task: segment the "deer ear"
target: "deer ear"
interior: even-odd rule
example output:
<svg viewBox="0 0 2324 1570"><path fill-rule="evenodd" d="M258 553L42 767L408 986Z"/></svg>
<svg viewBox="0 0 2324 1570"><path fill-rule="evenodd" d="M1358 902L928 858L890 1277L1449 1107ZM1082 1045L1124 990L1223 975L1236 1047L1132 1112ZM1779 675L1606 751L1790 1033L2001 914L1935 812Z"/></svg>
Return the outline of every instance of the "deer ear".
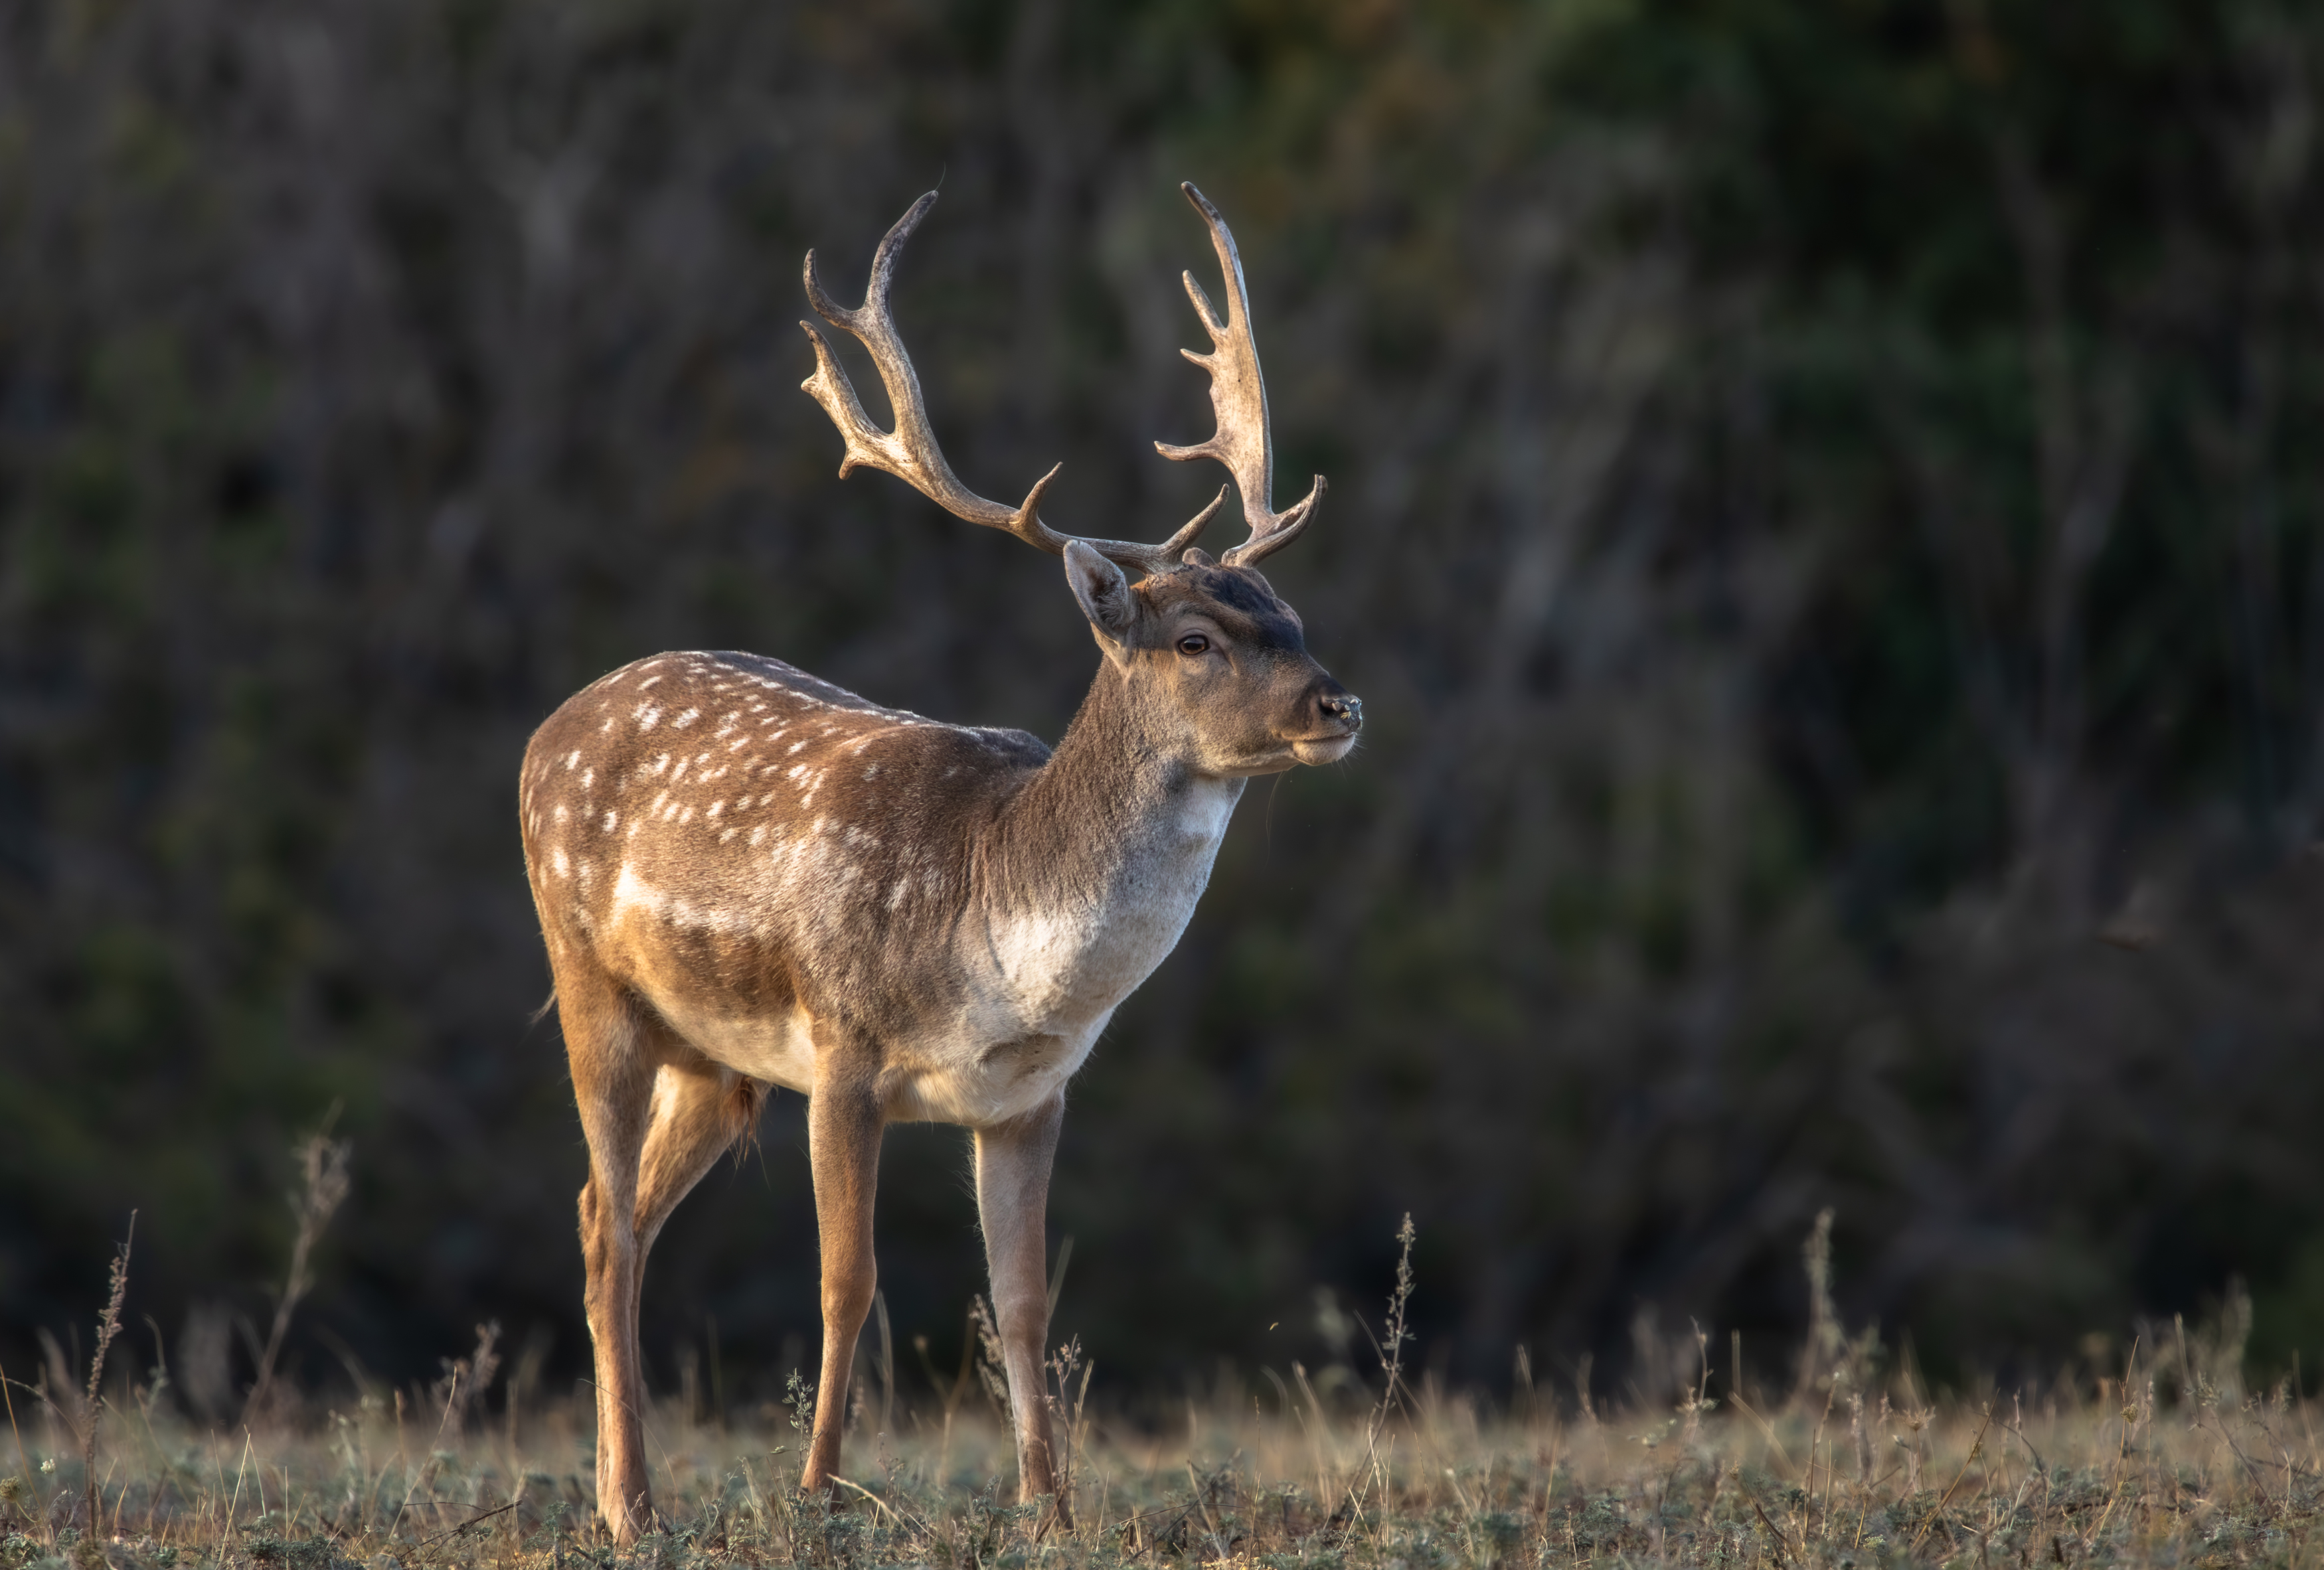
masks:
<svg viewBox="0 0 2324 1570"><path fill-rule="evenodd" d="M1135 602L1125 575L1115 564L1076 538L1067 542L1064 555L1065 572L1070 586L1092 626L1108 646L1109 657L1115 656L1118 646L1125 642L1135 621Z"/></svg>

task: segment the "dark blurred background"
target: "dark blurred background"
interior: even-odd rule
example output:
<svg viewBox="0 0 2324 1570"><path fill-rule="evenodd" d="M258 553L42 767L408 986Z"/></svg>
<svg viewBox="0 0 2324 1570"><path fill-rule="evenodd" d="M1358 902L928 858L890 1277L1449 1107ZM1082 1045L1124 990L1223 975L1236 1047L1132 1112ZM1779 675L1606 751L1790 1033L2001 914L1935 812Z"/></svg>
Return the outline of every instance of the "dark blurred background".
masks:
<svg viewBox="0 0 2324 1570"><path fill-rule="evenodd" d="M1500 1385L1521 1343L1538 1369L1621 1369L1641 1315L1744 1335L1772 1369L1806 1321L1799 1240L1831 1205L1841 1313L1909 1332L1932 1371L2052 1364L2248 1281L2263 1362L2324 1351L2324 864L2314 845L2324 788L2324 15L2308 5L2101 0L1174 0L1098 6L1045 0L6 0L0 4L0 1354L12 1375L97 1308L113 1243L139 1208L131 1307L171 1346L270 1313L292 1236L293 1143L337 1106L355 1174L290 1345L300 1379L427 1375L493 1317L570 1373L586 1361L573 1206L584 1163L535 925L516 850L513 775L530 729L582 683L652 650L736 646L777 654L890 704L1057 736L1097 660L1055 563L871 473L836 481L839 438L804 395L803 252L853 299L880 233L924 189L944 197L905 262L898 305L947 450L973 488L1009 499L1061 458L1050 516L1076 532L1161 538L1223 477L1151 453L1210 430L1179 268L1216 276L1181 178L1222 204L1245 250L1287 498L1329 473L1320 521L1268 570L1372 721L1351 762L1253 788L1191 930L1075 1082L1051 1218L1075 1244L1060 1315L1118 1391L1179 1388L1218 1365L1324 1358L1338 1306L1376 1308L1411 1210L1425 1354L1453 1378ZM650 1378L664 1390L715 1341L729 1391L765 1391L816 1336L813 1236L798 1098L779 1097L759 1152L710 1178L659 1244L646 1295ZM895 1333L949 1366L982 1266L958 1130L891 1134L879 1226Z"/></svg>

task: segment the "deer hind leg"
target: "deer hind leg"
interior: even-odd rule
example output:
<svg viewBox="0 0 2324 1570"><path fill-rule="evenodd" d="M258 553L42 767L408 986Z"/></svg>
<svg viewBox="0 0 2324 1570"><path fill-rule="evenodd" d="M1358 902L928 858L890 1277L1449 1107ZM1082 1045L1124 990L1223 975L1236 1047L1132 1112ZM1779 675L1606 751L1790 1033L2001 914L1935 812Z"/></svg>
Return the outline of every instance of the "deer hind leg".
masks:
<svg viewBox="0 0 2324 1570"><path fill-rule="evenodd" d="M1071 1526L1070 1504L1060 1490L1050 1415L1045 1396L1044 1350L1049 1323L1045 1238L1047 1192L1062 1119L1063 1101L1062 1096L1008 1124L978 1130L975 1135L977 1196L988 1254L993 1304L1001 1338L1020 1469L1020 1501L1052 1496L1062 1525Z"/></svg>
<svg viewBox="0 0 2324 1570"><path fill-rule="evenodd" d="M808 1109L809 1147L819 1235L824 1344L808 1457L800 1481L803 1491L824 1491L838 1473L854 1352L876 1286L872 1221L884 1114L873 1077L818 1039L816 1080Z"/></svg>
<svg viewBox="0 0 2324 1570"><path fill-rule="evenodd" d="M578 1108L589 1152L589 1176L579 1196L580 1236L586 1268L585 1309L594 1345L597 1426L596 1479L599 1513L619 1544L632 1544L650 1522L650 1503L641 1432L643 1391L636 1326L637 1283L641 1254L635 1222L641 1161L650 1118L654 1068L652 1051L632 1001L601 974L574 974L579 966L558 967L557 999Z"/></svg>
<svg viewBox="0 0 2324 1570"><path fill-rule="evenodd" d="M715 1063L675 1042L656 1072L651 1097L652 1118L643 1143L634 1217L641 1284L646 1259L669 1217L724 1152L754 1133L765 1094L766 1086Z"/></svg>
<svg viewBox="0 0 2324 1570"><path fill-rule="evenodd" d="M647 1256L669 1215L724 1151L754 1130L765 1087L709 1061L635 1004L617 996L613 1001L626 1038L619 1056L622 1107L619 1129L609 1131L608 1149L632 1152L626 1159L605 1163L626 1172L631 1191L625 1295L615 1308L601 1297L622 1297L618 1277L609 1267L601 1296L598 1258L613 1259L621 1247L600 1197L620 1192L614 1181L600 1182L597 1135L591 1127L592 1176L581 1197L583 1237L590 1260L589 1321L599 1349L599 1498L628 1502L627 1518L608 1512L618 1538L626 1543L650 1523L650 1502L642 1448L643 1383L636 1332ZM636 1095L635 1071L641 1064L647 1076L644 1131L639 1137L630 1118ZM619 1373L608 1371L607 1345L621 1353ZM626 1329L609 1336L596 1327L619 1321ZM576 1093L584 1082L576 1066ZM593 1250L593 1237L606 1244Z"/></svg>

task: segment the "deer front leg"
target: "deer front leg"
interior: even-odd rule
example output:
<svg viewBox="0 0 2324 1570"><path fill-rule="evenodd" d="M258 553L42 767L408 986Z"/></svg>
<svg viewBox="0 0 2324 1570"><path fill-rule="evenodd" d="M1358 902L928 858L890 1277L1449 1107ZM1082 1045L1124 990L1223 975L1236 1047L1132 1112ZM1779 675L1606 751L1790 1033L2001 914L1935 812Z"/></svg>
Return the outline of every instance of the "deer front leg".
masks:
<svg viewBox="0 0 2324 1570"><path fill-rule="evenodd" d="M1047 1193L1062 1119L1062 1095L1011 1122L975 1132L978 1204L987 1246L993 1304L1001 1337L1020 1468L1020 1502L1052 1495L1062 1524L1071 1525L1069 1504L1059 1490L1049 1410L1045 1396L1044 1350L1049 1327L1045 1232Z"/></svg>
<svg viewBox="0 0 2324 1570"><path fill-rule="evenodd" d="M854 1066L834 1064L819 1041L817 1069L808 1110L809 1149L819 1235L824 1346L809 1451L800 1484L805 1492L823 1492L838 1473L851 1373L859 1336L873 1297L876 1281L872 1226L878 1164L884 1119L872 1076L853 1071Z"/></svg>

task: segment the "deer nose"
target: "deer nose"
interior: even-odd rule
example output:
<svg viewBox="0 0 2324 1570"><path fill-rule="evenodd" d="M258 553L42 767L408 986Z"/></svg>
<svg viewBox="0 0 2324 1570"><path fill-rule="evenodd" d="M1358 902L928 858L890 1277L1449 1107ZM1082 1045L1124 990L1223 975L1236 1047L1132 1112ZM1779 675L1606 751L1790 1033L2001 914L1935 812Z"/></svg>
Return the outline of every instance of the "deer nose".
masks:
<svg viewBox="0 0 2324 1570"><path fill-rule="evenodd" d="M1326 719L1345 724L1351 730L1360 728L1362 721L1362 704L1360 699L1331 681L1318 698L1319 710Z"/></svg>

